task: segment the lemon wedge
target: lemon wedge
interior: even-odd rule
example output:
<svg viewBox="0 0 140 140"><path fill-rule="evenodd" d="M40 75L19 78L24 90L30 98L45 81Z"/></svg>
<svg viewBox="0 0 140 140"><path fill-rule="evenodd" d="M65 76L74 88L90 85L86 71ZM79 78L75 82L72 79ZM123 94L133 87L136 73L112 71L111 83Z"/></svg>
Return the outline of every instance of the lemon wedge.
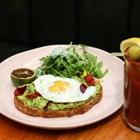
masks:
<svg viewBox="0 0 140 140"><path fill-rule="evenodd" d="M120 49L123 54L127 48L132 46L136 46L140 47L140 38L136 37L131 37L133 38L129 38L127 39L122 41L120 45Z"/></svg>

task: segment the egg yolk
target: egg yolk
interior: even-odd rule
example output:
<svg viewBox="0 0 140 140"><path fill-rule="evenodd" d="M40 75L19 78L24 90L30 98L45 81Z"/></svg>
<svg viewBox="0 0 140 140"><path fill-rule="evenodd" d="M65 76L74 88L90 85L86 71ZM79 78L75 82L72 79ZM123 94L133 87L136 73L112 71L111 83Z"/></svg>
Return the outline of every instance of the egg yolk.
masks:
<svg viewBox="0 0 140 140"><path fill-rule="evenodd" d="M54 92L62 92L66 91L66 87L68 87L69 89L70 86L68 82L59 81L55 81L53 85L49 87L49 91Z"/></svg>

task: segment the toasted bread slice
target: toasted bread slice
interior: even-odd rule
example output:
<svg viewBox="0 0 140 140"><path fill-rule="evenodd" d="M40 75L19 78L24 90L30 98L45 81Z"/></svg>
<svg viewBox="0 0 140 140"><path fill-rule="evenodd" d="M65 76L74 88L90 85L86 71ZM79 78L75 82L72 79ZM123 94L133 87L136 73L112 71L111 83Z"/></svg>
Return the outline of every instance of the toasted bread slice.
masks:
<svg viewBox="0 0 140 140"><path fill-rule="evenodd" d="M16 108L20 111L28 115L38 117L50 118L61 117L66 116L70 117L74 115L80 114L84 114L86 112L91 109L91 107L99 102L102 98L102 87L100 83L98 83L100 86L101 87L99 92L97 96L85 104L75 108L71 109L67 109L54 111L46 110L33 109L24 105L24 103L20 101L17 97L18 96L14 96L14 103Z"/></svg>

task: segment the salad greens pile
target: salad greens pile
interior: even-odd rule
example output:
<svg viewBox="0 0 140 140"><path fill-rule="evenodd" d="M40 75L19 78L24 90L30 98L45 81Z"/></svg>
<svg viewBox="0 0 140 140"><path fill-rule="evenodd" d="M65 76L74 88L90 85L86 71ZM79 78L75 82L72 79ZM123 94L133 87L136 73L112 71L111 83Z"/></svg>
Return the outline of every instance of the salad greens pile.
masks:
<svg viewBox="0 0 140 140"><path fill-rule="evenodd" d="M57 76L71 78L75 76L80 77L83 75L84 70L89 74L97 78L100 78L104 76L108 73L108 69L106 69L103 73L102 70L103 62L97 62L97 56L92 55L92 54L87 52L86 50L86 46L82 44L76 45L69 44L71 45L67 48L62 47L60 46L53 49L51 54L48 56L40 58L40 61L44 62L42 64L42 65L35 70L37 77L41 76L42 75L51 74L55 76ZM83 53L79 54L76 48L80 46L82 50L82 52Z"/></svg>

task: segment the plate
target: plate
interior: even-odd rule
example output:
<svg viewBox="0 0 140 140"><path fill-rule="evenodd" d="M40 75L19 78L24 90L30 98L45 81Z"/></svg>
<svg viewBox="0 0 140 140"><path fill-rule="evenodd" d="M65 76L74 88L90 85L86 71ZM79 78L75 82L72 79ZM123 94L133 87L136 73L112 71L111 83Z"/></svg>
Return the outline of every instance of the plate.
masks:
<svg viewBox="0 0 140 140"><path fill-rule="evenodd" d="M1 92L0 101L0 113L12 120L22 124L34 127L56 130L65 129L70 129L84 126L92 124L104 119L109 116L115 112L122 106L123 102L123 64L124 64L122 60L114 56L112 56L107 52L103 50L93 47L88 46L87 51L98 57L97 61L103 61L103 65L102 70L108 69L109 71L107 75L102 78L103 93L103 97L101 101L97 104L92 107L89 111L82 115L76 115L71 117L49 118L34 117L24 114L16 109L14 105L13 100L14 97L13 92L15 88L11 83L10 74L14 69L26 67L28 68L35 69L42 64L41 63L38 59L51 53L52 48L56 47L60 45L48 45L50 46L45 46L31 50L20 53L10 57L2 62L1 61L0 67L1 71L0 72L0 94ZM62 45L60 46L64 47L68 47L70 45Z"/></svg>

